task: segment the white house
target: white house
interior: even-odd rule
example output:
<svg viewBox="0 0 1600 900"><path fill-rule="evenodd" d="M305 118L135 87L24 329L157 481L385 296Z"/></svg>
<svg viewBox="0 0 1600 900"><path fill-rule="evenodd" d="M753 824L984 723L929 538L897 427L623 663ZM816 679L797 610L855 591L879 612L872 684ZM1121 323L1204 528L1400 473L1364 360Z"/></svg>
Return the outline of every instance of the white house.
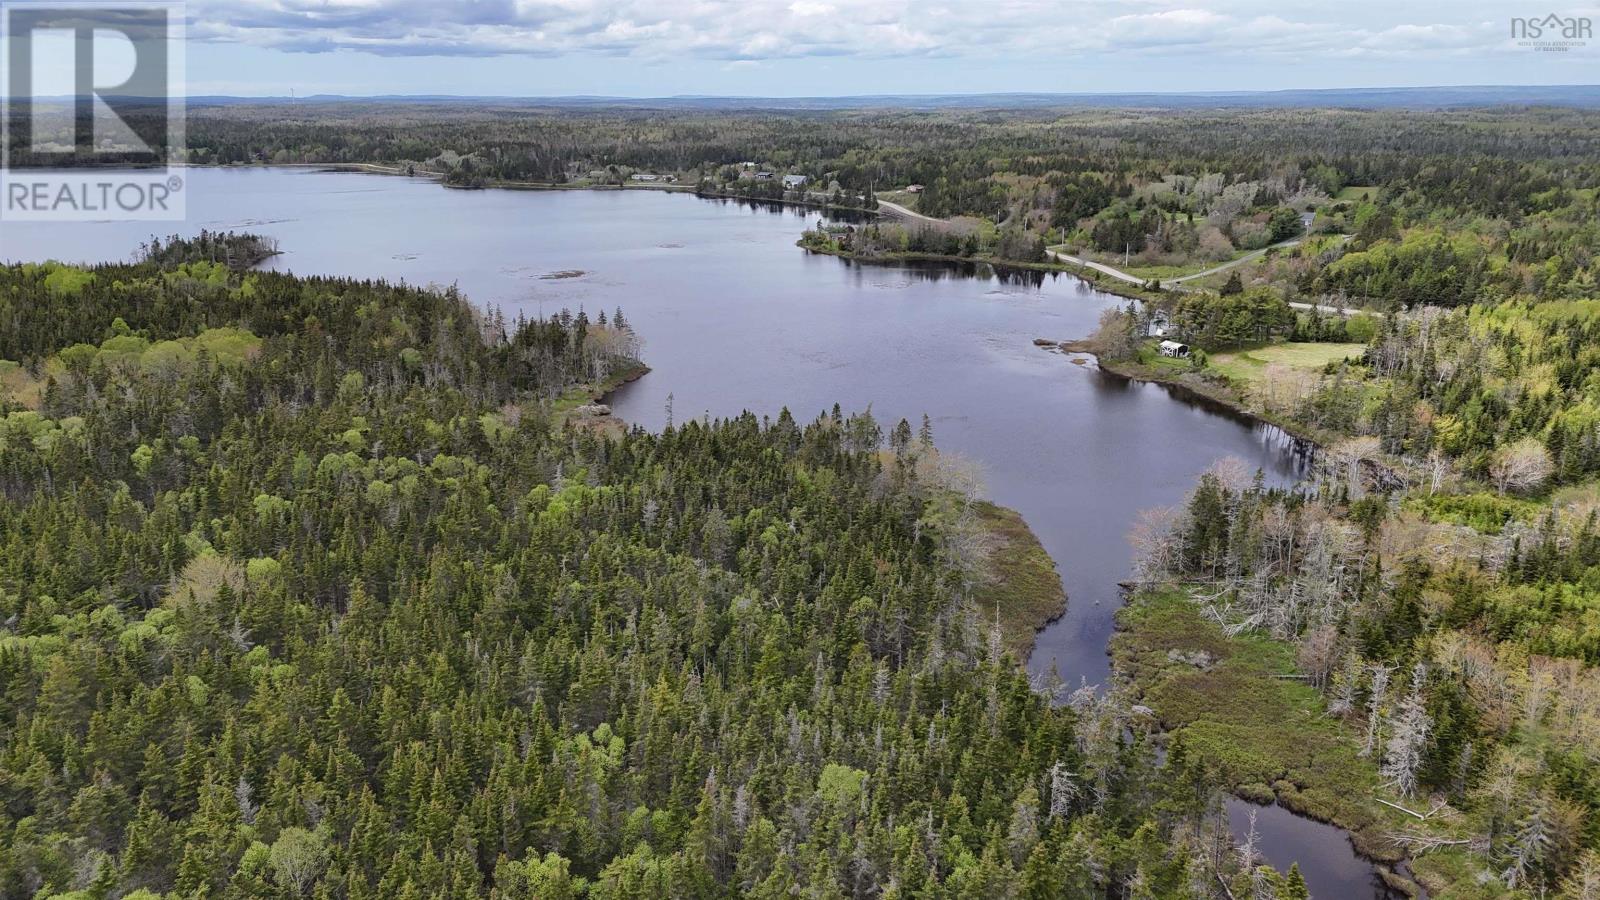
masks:
<svg viewBox="0 0 1600 900"><path fill-rule="evenodd" d="M1190 349L1186 344L1170 340L1164 340L1159 343L1160 354L1166 357L1181 358L1186 358L1190 356Z"/></svg>
<svg viewBox="0 0 1600 900"><path fill-rule="evenodd" d="M804 175L792 174L787 174L782 179L785 189L796 189L804 186L808 181L808 177Z"/></svg>
<svg viewBox="0 0 1600 900"><path fill-rule="evenodd" d="M640 182L653 182L657 181L659 176L647 173L636 173L631 176L632 180Z"/></svg>

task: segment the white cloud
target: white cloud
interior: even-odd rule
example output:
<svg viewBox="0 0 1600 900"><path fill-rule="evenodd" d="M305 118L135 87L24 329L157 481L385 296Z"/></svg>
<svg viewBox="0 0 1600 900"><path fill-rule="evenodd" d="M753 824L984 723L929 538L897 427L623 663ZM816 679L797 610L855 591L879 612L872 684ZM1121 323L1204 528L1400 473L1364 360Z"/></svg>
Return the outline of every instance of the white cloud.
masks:
<svg viewBox="0 0 1600 900"><path fill-rule="evenodd" d="M809 0L797 0L788 6L790 12L799 17L823 16L835 13L836 7L829 3L813 2Z"/></svg>
<svg viewBox="0 0 1600 900"><path fill-rule="evenodd" d="M191 40L243 43L293 51L319 52L343 49L386 55L557 55L591 53L652 59L765 60L849 56L872 58L924 56L1016 59L1080 54L1171 55L1238 58L1348 59L1352 57L1438 59L1509 53L1504 7L1479 0L1399 4L1377 0L1353 0L1337 5L1303 0L941 0L445 0L189 0Z"/></svg>

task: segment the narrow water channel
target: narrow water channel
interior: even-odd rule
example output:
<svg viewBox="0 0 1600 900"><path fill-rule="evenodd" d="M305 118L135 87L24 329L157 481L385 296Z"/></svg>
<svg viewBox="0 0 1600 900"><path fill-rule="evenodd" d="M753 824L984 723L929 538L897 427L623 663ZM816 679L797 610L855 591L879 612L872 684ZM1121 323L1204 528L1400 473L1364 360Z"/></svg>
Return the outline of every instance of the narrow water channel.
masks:
<svg viewBox="0 0 1600 900"><path fill-rule="evenodd" d="M979 464L993 500L1021 511L1061 570L1070 601L1066 614L1041 633L1028 667L1036 673L1054 669L1071 684L1104 682L1108 674L1106 648L1131 555L1126 536L1139 510L1179 502L1200 473L1222 456L1238 456L1278 486L1295 482L1307 463L1286 435L1152 385L1131 382L1034 346L1033 338L1067 339L1091 334L1102 310L1124 302L1071 276L996 272L985 267L868 267L802 252L794 240L816 213L646 192L453 191L423 180L281 169L198 170L188 176L189 222L0 226L0 260L120 260L154 233L243 228L277 238L286 252L266 265L283 270L458 286L476 305L532 315L582 308L594 315L621 307L642 338L652 374L616 393L616 413L652 430L675 418L732 416L746 410L773 417L785 406L804 421L839 404L846 410L870 409L886 427L929 414L939 446ZM1358 897L1373 872L1338 831L1284 813L1262 829L1269 860L1283 867L1298 858L1316 897Z"/></svg>
<svg viewBox="0 0 1600 900"><path fill-rule="evenodd" d="M1256 846L1258 854L1275 868L1284 872L1297 863L1314 898L1389 897L1388 888L1373 867L1356 856L1348 836L1342 829L1298 815L1281 806L1273 805L1260 806L1238 798L1230 798L1224 801L1230 830L1239 842L1251 829L1250 814L1255 812Z"/></svg>

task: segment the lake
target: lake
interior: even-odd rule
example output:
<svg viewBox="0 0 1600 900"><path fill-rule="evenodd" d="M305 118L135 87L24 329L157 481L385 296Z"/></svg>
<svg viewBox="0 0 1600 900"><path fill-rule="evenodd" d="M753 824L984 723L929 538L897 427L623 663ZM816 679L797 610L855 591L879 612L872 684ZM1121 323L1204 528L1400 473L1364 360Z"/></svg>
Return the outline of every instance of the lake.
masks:
<svg viewBox="0 0 1600 900"><path fill-rule="evenodd" d="M803 422L839 404L848 412L870 408L887 431L902 416L916 425L928 413L938 446L979 463L991 499L1020 511L1059 566L1069 597L1067 614L1041 632L1028 668L1038 674L1053 668L1072 685L1103 682L1108 673L1107 643L1132 555L1126 536L1140 509L1180 502L1201 472L1222 456L1238 456L1279 486L1297 480L1306 462L1284 433L1175 396L1162 386L1130 382L1031 344L1034 338L1068 339L1090 335L1102 310L1124 302L1070 275L1000 274L986 267L860 265L799 250L794 241L815 212L644 191L455 191L421 179L289 169L198 169L187 172L189 222L0 225L0 259L94 261L126 258L151 234L246 229L279 239L284 253L265 264L280 270L456 285L476 304L532 315L583 308L592 315L620 307L644 341L644 356L653 371L611 398L617 415L654 430L674 418L777 413L786 406ZM1331 898L1372 871L1343 842L1318 839L1314 850L1291 839L1263 841L1269 860L1283 868L1298 857L1313 892Z"/></svg>
<svg viewBox="0 0 1600 900"><path fill-rule="evenodd" d="M584 307L591 315L621 307L641 337L652 373L611 398L618 415L654 430L665 423L669 395L677 418L777 413L786 406L803 421L840 404L847 412L870 408L887 430L902 416L916 425L927 412L939 447L980 463L991 498L1022 513L1060 568L1069 597L1068 614L1041 634L1029 668L1039 673L1053 665L1070 684L1103 682L1109 670L1105 649L1131 556L1126 534L1139 509L1181 501L1199 473L1221 456L1237 455L1281 485L1294 479L1302 463L1283 434L1174 397L1162 386L1133 383L1033 346L1034 337L1069 339L1092 333L1102 309L1125 302L1069 275L1003 276L982 268L864 266L801 251L794 242L813 212L647 191L455 191L421 179L289 169L190 170L189 222L182 223L88 223L0 226L0 259L123 260L154 233L243 228L277 238L283 250L266 268L459 286L474 303L534 315Z"/></svg>

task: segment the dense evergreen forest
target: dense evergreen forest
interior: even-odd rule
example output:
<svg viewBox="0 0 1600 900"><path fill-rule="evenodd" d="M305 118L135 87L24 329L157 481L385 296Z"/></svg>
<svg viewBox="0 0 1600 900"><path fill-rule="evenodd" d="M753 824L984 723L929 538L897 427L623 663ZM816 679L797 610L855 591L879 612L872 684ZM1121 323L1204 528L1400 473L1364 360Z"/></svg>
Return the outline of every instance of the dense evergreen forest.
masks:
<svg viewBox="0 0 1600 900"><path fill-rule="evenodd" d="M298 105L245 104L194 109L187 139L196 163L445 161L471 158L496 179L557 182L590 168L705 170L752 161L817 178L833 172L845 188L860 190L915 183L947 187L924 212L933 215L991 212L1006 194L1006 175L1035 179L1059 196L1081 198L1070 211L1091 215L1149 175L1213 166L1236 177L1261 180L1298 166L1325 192L1350 184L1412 184L1432 203L1507 210L1522 201L1526 186L1553 186L1568 172L1590 184L1600 152L1595 111L1571 109L1475 109L1429 112L1405 110L990 110L925 112L896 110L695 112L610 109L374 104L352 102ZM1115 175L1101 196L1080 176L1094 173Z"/></svg>
<svg viewBox="0 0 1600 900"><path fill-rule="evenodd" d="M142 263L81 268L53 264L0 267L0 385L0 897L302 897L1027 896L1097 896L1137 889L1170 894L1244 874L1215 815L1216 795L1200 776L1157 780L1146 742L1128 738L1111 704L1051 705L1007 654L955 545L960 499L931 476L932 436L901 423L886 439L869 416L697 422L610 439L560 422L552 397L628 360L606 333L628 329L622 314L504 323L450 294L379 283L239 271L206 259L252 240L163 241Z"/></svg>
<svg viewBox="0 0 1600 900"><path fill-rule="evenodd" d="M574 398L639 365L639 344L621 310L510 322L447 291L249 271L277 247L252 236L207 234L149 242L133 265L0 267L0 897L236 897L1304 897L1303 883L1233 849L1217 807L1222 790L1339 823L1372 858L1408 857L1435 898L1600 898L1600 269L1600 113L1566 109L1342 110L672 111L323 104L196 109L188 133L195 163L360 163L435 175L450 187L655 185L814 203L904 205L934 222L821 223L801 240L811 250L890 260L915 253L1062 266L1058 252L1133 274L1117 286L1145 302L1109 312L1091 342L1103 365L1197 389L1319 440L1318 470L1299 492L1270 491L1234 462L1219 463L1176 508L1150 511L1135 532L1140 571L1113 650L1119 682L1103 695L1030 684L1007 651L972 514L926 428L881 428L868 414L701 421L607 435L567 416ZM1159 358L1156 332L1191 343L1192 357Z"/></svg>

